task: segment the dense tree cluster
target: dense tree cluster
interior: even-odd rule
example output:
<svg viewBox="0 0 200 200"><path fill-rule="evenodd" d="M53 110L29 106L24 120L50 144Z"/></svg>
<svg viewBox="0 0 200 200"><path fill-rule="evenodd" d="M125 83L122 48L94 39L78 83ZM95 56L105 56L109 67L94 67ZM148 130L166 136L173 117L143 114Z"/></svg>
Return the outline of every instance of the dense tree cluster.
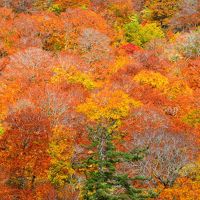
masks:
<svg viewBox="0 0 200 200"><path fill-rule="evenodd" d="M129 200L142 200L146 199L165 200L197 200L200 196L200 159L199 155L200 137L200 6L199 0L139 0L28 0L0 0L0 159L0 200L7 200Z"/></svg>

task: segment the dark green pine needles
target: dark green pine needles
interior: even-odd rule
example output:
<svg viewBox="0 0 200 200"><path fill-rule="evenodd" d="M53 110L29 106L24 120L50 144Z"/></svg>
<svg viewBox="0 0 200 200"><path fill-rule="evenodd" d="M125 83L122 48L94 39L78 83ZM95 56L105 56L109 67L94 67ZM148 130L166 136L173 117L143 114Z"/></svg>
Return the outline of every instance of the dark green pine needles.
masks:
<svg viewBox="0 0 200 200"><path fill-rule="evenodd" d="M141 160L144 156L144 150L140 150L136 149L131 152L122 152L117 150L114 144L114 138L117 133L110 128L99 125L97 127L88 129L89 134L89 138L91 142L91 146L89 147L91 152L90 156L85 159L81 166L87 170L85 170L86 180L83 189L82 193L83 199L88 200L141 200L151 198L153 198L157 195L151 191L147 191L142 188L134 188L133 186L135 181L143 181L147 179L142 176L137 176L133 178L129 177L128 174L119 173L116 168L117 164L125 162L132 162Z"/></svg>

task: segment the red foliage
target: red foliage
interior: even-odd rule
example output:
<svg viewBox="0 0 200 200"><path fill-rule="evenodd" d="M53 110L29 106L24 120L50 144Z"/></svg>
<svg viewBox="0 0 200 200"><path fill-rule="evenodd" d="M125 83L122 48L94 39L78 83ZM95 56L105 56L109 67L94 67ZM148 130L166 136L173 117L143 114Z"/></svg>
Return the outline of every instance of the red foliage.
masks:
<svg viewBox="0 0 200 200"><path fill-rule="evenodd" d="M63 127L63 130L71 130L76 133L74 137L74 156L71 161L75 163L89 153L87 148L89 143L86 127L96 124L77 111L77 107L91 97L95 97L99 91L121 91L120 95L109 104L109 109L118 116L118 110L112 107L112 103L120 104L124 94L133 99L141 102L141 107L131 111L127 117L119 120L119 130L124 133L125 144L117 144L119 149L128 150L133 149L136 144L143 145L148 141L153 141L152 148L154 155L160 155L166 148L168 152L165 162L169 161L177 147L183 148L188 159L190 144L182 138L190 136L193 146L197 149L199 138L200 126L192 127L184 123L183 117L192 110L200 110L200 58L186 59L181 56L174 43L176 35L172 30L166 30L168 36L161 40L155 40L147 44L144 49L133 44L125 43L124 25L130 22L130 16L134 10L142 11L145 1L117 0L100 1L96 0L91 2L87 0L76 1L70 0L42 1L22 0L8 1L0 1L0 5L15 9L0 8L0 144L0 199L11 200L15 199L28 200L66 198L71 199L78 198L78 189L73 190L75 186L67 183L64 188L57 188L51 185L47 172L51 162L48 152L52 131L57 127ZM199 23L199 8L195 5L193 14L184 13L185 8L176 13L171 23L175 29L187 29ZM135 76L141 72L146 79L143 84L134 80ZM98 99L99 105L107 104L106 92ZM155 163L151 157L147 165L151 171ZM130 162L125 168L130 174L134 171ZM174 59L167 58L169 53L178 52ZM94 112L100 112L100 108L96 109L90 101L88 107L94 108ZM153 142L156 137L161 140L160 144ZM53 76L60 72L65 78ZM150 23L145 20L141 20L142 25ZM56 13L55 9L62 9L61 13ZM174 19L179 19L179 24L174 23ZM179 95L170 95L171 90ZM190 24L187 15L192 16ZM78 174L78 180L85 179ZM160 85L164 87L154 87L154 84ZM155 178L153 173L147 175ZM150 77L155 73L155 79ZM187 88L189 92L181 91ZM149 72L150 76L144 76ZM77 69L78 78L75 73ZM186 6L187 1L183 1ZM162 172L162 176L167 175ZM182 157L178 159L179 163Z"/></svg>
<svg viewBox="0 0 200 200"><path fill-rule="evenodd" d="M121 48L125 50L128 54L132 54L142 49L138 46L134 45L130 43L127 44L122 46Z"/></svg>
<svg viewBox="0 0 200 200"><path fill-rule="evenodd" d="M19 189L20 194L20 189L27 190L31 190L35 188L39 180L45 179L46 175L46 171L49 165L49 157L47 153L48 144L48 140L50 132L50 125L48 119L38 111L30 108L27 108L15 113L11 113L7 118L6 121L10 126L1 138L0 143L1 151L0 158L1 162L1 166L5 173L7 178L6 179L7 184L10 188L15 190Z"/></svg>

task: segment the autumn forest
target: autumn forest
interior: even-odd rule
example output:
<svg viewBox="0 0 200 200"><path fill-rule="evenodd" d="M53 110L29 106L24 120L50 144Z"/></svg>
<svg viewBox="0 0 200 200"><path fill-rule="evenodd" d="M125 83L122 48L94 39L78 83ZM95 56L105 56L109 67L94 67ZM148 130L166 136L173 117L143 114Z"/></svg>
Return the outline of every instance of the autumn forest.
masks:
<svg viewBox="0 0 200 200"><path fill-rule="evenodd" d="M0 0L0 200L189 200L200 200L200 61L200 0Z"/></svg>

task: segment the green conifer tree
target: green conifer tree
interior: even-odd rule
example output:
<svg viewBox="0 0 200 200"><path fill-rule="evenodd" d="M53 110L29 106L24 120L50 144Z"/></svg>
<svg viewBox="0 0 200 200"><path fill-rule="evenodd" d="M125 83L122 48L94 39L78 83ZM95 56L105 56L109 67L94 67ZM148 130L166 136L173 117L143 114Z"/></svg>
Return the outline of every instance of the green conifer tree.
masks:
<svg viewBox="0 0 200 200"><path fill-rule="evenodd" d="M133 186L135 181L143 181L147 179L142 176L130 177L126 174L118 172L116 165L125 162L132 162L141 160L144 157L145 151L140 149L136 149L131 152L126 152L118 151L115 146L114 142L114 138L119 134L111 128L99 125L95 127L88 129L89 133L89 138L91 142L90 151L91 153L89 157L82 163L82 167L85 168L86 181L83 187L82 195L84 200L141 200L155 197L155 193L146 190L141 188L134 188Z"/></svg>

